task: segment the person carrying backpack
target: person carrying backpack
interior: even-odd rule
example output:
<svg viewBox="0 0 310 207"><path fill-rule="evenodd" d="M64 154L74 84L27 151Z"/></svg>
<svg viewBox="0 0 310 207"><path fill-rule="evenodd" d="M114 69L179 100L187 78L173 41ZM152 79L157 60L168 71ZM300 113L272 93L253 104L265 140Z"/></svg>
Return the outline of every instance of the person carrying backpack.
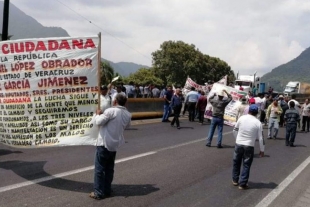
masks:
<svg viewBox="0 0 310 207"><path fill-rule="evenodd" d="M284 115L286 111L289 107L288 104L284 99L283 95L280 95L279 98L278 104L281 108L283 112L280 117L280 119L279 126L282 127L283 127L284 123Z"/></svg>

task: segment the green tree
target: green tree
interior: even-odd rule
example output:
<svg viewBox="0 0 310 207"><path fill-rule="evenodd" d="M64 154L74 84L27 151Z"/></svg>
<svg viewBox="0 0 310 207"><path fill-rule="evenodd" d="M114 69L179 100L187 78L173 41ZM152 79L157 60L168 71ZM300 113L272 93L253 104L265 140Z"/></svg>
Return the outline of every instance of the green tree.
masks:
<svg viewBox="0 0 310 207"><path fill-rule="evenodd" d="M101 62L101 79L100 77L101 81L101 85L106 85L110 83L114 76L114 70L113 68L108 62L104 61L105 62Z"/></svg>
<svg viewBox="0 0 310 207"><path fill-rule="evenodd" d="M124 82L127 83L131 82L131 81L135 83L135 84L144 85L149 84L162 85L163 83L163 82L160 78L156 77L153 69L141 68L139 70L134 73L130 74L128 77L124 78Z"/></svg>
<svg viewBox="0 0 310 207"><path fill-rule="evenodd" d="M231 75L233 73L229 65L225 62L217 58L206 55L199 51L193 44L189 45L181 41L166 41L160 45L160 49L152 53L154 72L155 70L155 75L163 80L165 84L170 83L168 84L184 85L185 80L188 76L199 84L203 84L209 80L217 81L226 75Z"/></svg>

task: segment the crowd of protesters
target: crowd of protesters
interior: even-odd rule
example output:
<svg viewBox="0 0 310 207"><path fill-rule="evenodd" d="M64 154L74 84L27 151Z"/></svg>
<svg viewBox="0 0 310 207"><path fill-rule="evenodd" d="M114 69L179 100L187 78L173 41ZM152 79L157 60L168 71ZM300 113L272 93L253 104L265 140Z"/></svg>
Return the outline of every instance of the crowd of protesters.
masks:
<svg viewBox="0 0 310 207"><path fill-rule="evenodd" d="M119 85L113 86L111 88L111 94L117 87L121 87L121 91L128 97L126 98L162 98L164 93L166 89L165 87L156 85L154 84L149 84L143 85L135 84L132 82L131 82L127 85L122 84L124 83L117 84Z"/></svg>
<svg viewBox="0 0 310 207"><path fill-rule="evenodd" d="M204 91L196 91L193 86L186 95L182 95L182 90L179 88L174 89L170 86L160 88L154 85L142 86L135 85L131 82L126 88L122 83L114 87L110 85L101 87L101 95L100 99L101 109L97 110L96 123L100 128L100 134L98 138L95 165L95 175L94 192L91 192L90 197L98 200L111 196L111 184L113 179L116 149L124 142L123 133L124 129L130 125L131 115L125 107L127 98L164 98L164 110L162 122L170 122L171 126L181 130L179 118L183 107L183 115L188 111L188 118L190 122L194 122L197 118L199 123L203 124L205 111L207 104L207 98ZM254 148L255 140L258 139L260 143L260 157L264 156L265 143L263 137L263 125L268 123L268 139L276 139L280 127L286 126L285 146L295 147L294 143L296 134L297 127L300 127L300 120L302 120L302 127L301 131L309 132L310 112L310 104L308 98L301 106L296 99L296 95L292 95L291 99L282 95L274 97L273 96L271 87L267 94L257 95L255 90L249 91L247 95L241 98L241 102L237 110L236 123L233 130L236 141L233 159L232 184L242 190L247 189L250 170L254 155ZM206 146L210 148L216 127L218 132L217 148L223 148L222 141L225 108L233 98L226 90L223 90L209 95L209 102L213 108L211 124L206 140ZM174 115L172 121L168 120L173 109ZM241 173L241 165L244 166ZM117 126L119 130L115 130Z"/></svg>
<svg viewBox="0 0 310 207"><path fill-rule="evenodd" d="M258 113L257 118L269 128L268 138L276 139L279 127L286 127L285 117L285 113L289 108L289 101L293 101L295 104L294 108L297 110L301 118L297 123L297 128L304 132L309 132L310 114L310 104L307 98L301 106L296 100L295 94L290 97L281 95L273 96L273 88L269 87L267 94L257 94L257 89L253 88L248 94L241 99L241 104L238 109L236 121L243 115L248 113L249 106L255 104L258 108ZM109 86L109 89L104 85L103 95L101 98L101 103L106 105L110 97L110 103L114 102L115 96L120 92L128 98L163 98L165 101L162 122L170 122L168 118L171 113L173 108L171 104L171 100L175 94L176 89L171 87L159 86L154 84L140 85L130 82L127 86L122 83L116 86ZM178 88L178 99L180 99L182 103L182 107L179 113L184 116L187 111L189 120L191 123L197 119L199 123L203 124L204 120L204 114L207 103L206 93L203 91L199 91L192 87L190 91L186 95L182 94L182 88ZM109 93L105 92L109 90Z"/></svg>
<svg viewBox="0 0 310 207"><path fill-rule="evenodd" d="M295 94L291 97L280 95L274 96L274 92L272 87L269 88L266 94L258 94L257 90L254 86L251 91L249 91L247 95L241 99L242 104L239 106L236 120L238 120L242 114L248 114L248 109L251 104L255 104L258 108L258 113L257 117L262 124L268 125L269 131L268 138L276 138L279 127L285 127L286 123L284 117L285 113L289 108L289 101L293 100L295 104L295 108L298 112L301 118L301 120L297 122L298 128L305 132L309 132L310 113L309 110L310 105L307 98L301 106L296 100ZM171 86L167 87L163 86L158 86L154 84L140 85L130 82L129 85L120 84L113 89L113 86L109 93L115 96L117 91L118 93L120 89L128 98L165 98L164 109L163 122L169 122L168 118L171 113L171 106L170 102L174 92ZM193 121L196 117L200 123L203 124L204 108L206 107L207 101L206 95L204 91L197 91L193 87L185 97L182 93L182 88L177 88L180 90L179 97L183 104L183 113L181 110L179 114L185 115L186 111L189 113L189 121ZM274 112L276 106L279 112ZM244 90L241 86L239 90Z"/></svg>
<svg viewBox="0 0 310 207"><path fill-rule="evenodd" d="M293 100L295 104L295 108L298 112L301 118L301 120L297 122L298 128L305 132L309 132L310 113L309 110L310 105L307 98L302 106L295 100L297 96L293 95L291 97L280 95L274 97L273 88L270 86L266 94L257 94L257 89L254 87L247 95L241 99L241 104L238 109L236 120L238 120L242 114L248 114L248 109L251 104L255 104L258 108L258 113L257 117L262 124L268 125L269 131L268 138L276 138L278 129L285 126L285 121L284 117L285 113L289 108L289 101ZM115 95L121 92L124 95L129 98L165 98L164 109L163 122L169 122L168 118L172 111L171 102L170 102L174 94L176 89L171 87L160 86L153 84L140 85L130 82L127 86L122 83L116 86L111 86L109 90L109 95L112 97L110 102L113 102ZM187 111L190 123L196 119L202 124L204 121L204 110L207 104L207 100L205 92L196 90L193 87L186 95L182 94L182 88L177 88L179 91L179 96L182 101L182 105L183 111L179 112L184 116ZM275 114L275 107L278 108L279 113ZM241 86L239 90L244 90Z"/></svg>

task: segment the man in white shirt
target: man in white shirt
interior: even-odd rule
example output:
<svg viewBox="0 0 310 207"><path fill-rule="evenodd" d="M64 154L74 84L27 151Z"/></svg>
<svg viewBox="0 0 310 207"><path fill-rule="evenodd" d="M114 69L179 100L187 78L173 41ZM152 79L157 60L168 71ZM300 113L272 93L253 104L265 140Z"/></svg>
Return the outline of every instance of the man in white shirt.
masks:
<svg viewBox="0 0 310 207"><path fill-rule="evenodd" d="M149 87L150 86L146 85L144 87L144 93L143 91L144 97L144 98L148 98L149 96L150 90L149 92Z"/></svg>
<svg viewBox="0 0 310 207"><path fill-rule="evenodd" d="M191 87L191 91L186 95L186 98L185 103L188 105L189 119L190 122L193 122L195 118L195 108L199 97L198 94L198 92L194 90L196 89L193 87Z"/></svg>
<svg viewBox="0 0 310 207"><path fill-rule="evenodd" d="M260 121L261 123L265 123L266 113L265 109L267 98L268 100L268 96L266 93L265 95L261 95L261 101L262 99L260 111L261 111L260 117Z"/></svg>
<svg viewBox="0 0 310 207"><path fill-rule="evenodd" d="M116 102L115 101L115 97L116 99L117 94L121 94L125 96L126 98L126 92L125 94L122 90L122 86L118 85L116 88L116 93L115 91L112 95L111 93L112 99L112 103Z"/></svg>
<svg viewBox="0 0 310 207"><path fill-rule="evenodd" d="M101 86L100 91L101 89L100 93L101 91L100 100L100 108L102 111L103 113L108 107L109 109L112 105L112 99L108 92L108 87L106 86Z"/></svg>
<svg viewBox="0 0 310 207"><path fill-rule="evenodd" d="M300 131L309 132L310 118L310 106L309 99L306 99L304 103L301 108L302 124L302 130Z"/></svg>
<svg viewBox="0 0 310 207"><path fill-rule="evenodd" d="M254 149L255 141L258 137L260 146L260 157L264 157L264 148L265 146L263 136L263 128L261 123L256 117L258 113L258 107L255 105L250 105L249 110L249 114L240 117L235 126L233 132L236 139L236 143L234 153L233 161L232 182L235 187L239 185L239 189L243 190L248 188L248 182L250 170L254 155ZM243 162L243 167L240 179L239 180L241 165Z"/></svg>
<svg viewBox="0 0 310 207"><path fill-rule="evenodd" d="M157 87L156 85L152 90L152 94L153 98L159 98L160 95L160 91Z"/></svg>
<svg viewBox="0 0 310 207"><path fill-rule="evenodd" d="M143 99L144 93L144 88L141 84L139 87L140 93Z"/></svg>
<svg viewBox="0 0 310 207"><path fill-rule="evenodd" d="M125 106L127 99L122 93L117 94L113 103L113 107L105 110L103 114L101 110L97 110L97 114L95 120L96 125L100 126L99 136L96 145L95 165L94 174L94 192L91 192L90 197L99 200L111 196L111 184L113 180L115 160L117 148L124 143L124 138L123 133L126 127L130 127L131 115L124 106Z"/></svg>
<svg viewBox="0 0 310 207"><path fill-rule="evenodd" d="M299 112L301 107L298 101L294 100L296 99L296 95L294 94L293 94L291 99L288 103L289 106L289 104L292 100L295 104L295 109Z"/></svg>
<svg viewBox="0 0 310 207"><path fill-rule="evenodd" d="M258 97L254 97L255 101L255 105L256 104L258 108L258 112L257 119L260 120L261 114L261 110L263 103L263 99L261 97L257 96Z"/></svg>

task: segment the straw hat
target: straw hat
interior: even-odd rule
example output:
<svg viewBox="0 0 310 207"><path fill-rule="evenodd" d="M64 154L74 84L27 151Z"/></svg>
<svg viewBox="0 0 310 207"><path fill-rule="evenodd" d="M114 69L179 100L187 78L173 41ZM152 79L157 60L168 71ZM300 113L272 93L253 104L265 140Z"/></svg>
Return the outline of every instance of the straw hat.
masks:
<svg viewBox="0 0 310 207"><path fill-rule="evenodd" d="M224 96L224 91L223 90L219 90L217 94L219 96Z"/></svg>

